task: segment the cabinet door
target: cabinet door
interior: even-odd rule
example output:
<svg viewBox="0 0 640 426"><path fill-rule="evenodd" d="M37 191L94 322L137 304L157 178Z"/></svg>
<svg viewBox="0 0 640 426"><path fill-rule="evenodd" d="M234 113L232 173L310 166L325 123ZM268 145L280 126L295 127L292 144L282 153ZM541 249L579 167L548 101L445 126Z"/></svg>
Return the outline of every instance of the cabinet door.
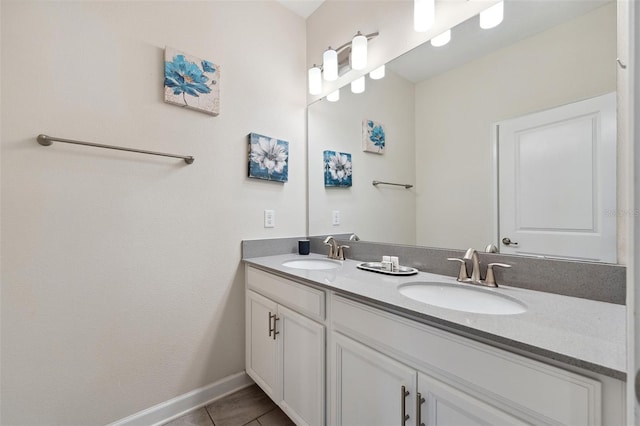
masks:
<svg viewBox="0 0 640 426"><path fill-rule="evenodd" d="M277 307L276 303L251 291L246 291L246 370L249 376L276 402L280 400L280 396L278 384L277 343L272 331L275 321L274 317L277 313Z"/></svg>
<svg viewBox="0 0 640 426"><path fill-rule="evenodd" d="M331 338L331 418L329 424L337 426L401 426L415 424L415 407L416 371L376 351L333 331ZM408 417L403 419L403 412ZM407 394L403 394L403 386L405 390Z"/></svg>
<svg viewBox="0 0 640 426"><path fill-rule="evenodd" d="M300 425L320 426L324 424L325 394L325 327L299 314L279 305L278 310L278 337L281 341L280 363L282 374L282 409Z"/></svg>
<svg viewBox="0 0 640 426"><path fill-rule="evenodd" d="M497 407L492 406L472 396L446 384L422 373L418 373L418 391L425 402L419 402L418 414L421 418L419 423L428 426L457 426L461 425L472 426L480 425L487 426L504 426L524 425L529 424L504 412Z"/></svg>

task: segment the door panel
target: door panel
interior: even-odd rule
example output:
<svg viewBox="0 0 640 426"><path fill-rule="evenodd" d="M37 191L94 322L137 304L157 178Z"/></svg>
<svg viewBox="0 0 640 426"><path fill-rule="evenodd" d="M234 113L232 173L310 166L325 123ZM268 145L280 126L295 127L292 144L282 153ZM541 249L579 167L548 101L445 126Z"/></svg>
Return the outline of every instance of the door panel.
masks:
<svg viewBox="0 0 640 426"><path fill-rule="evenodd" d="M277 340L274 339L270 330L274 321L273 316L278 312L276 303L251 291L246 291L246 321L250 326L246 338L246 367L248 375L275 401L279 401L281 397L278 392Z"/></svg>
<svg viewBox="0 0 640 426"><path fill-rule="evenodd" d="M422 407L422 422L426 426L496 426L503 425L508 426L527 425L523 421L504 412L488 404L422 373L418 373L419 392L425 400Z"/></svg>
<svg viewBox="0 0 640 426"><path fill-rule="evenodd" d="M399 426L415 424L415 407L416 371L376 351L334 332L332 336L332 370L331 384L332 418L329 424L337 426ZM403 402L406 414L410 417L402 422L402 412ZM408 395L402 396L402 385L406 388Z"/></svg>
<svg viewBox="0 0 640 426"><path fill-rule="evenodd" d="M283 402L285 411L297 420L297 424L320 426L324 424L324 415L325 373L324 369L325 361L325 335L324 326L313 321L282 306L278 306L279 312L278 330L282 333L277 337L282 337L282 355L280 361L283 374Z"/></svg>
<svg viewBox="0 0 640 426"><path fill-rule="evenodd" d="M616 94L612 93L498 123L499 173L499 220L501 252L608 262L616 263Z"/></svg>

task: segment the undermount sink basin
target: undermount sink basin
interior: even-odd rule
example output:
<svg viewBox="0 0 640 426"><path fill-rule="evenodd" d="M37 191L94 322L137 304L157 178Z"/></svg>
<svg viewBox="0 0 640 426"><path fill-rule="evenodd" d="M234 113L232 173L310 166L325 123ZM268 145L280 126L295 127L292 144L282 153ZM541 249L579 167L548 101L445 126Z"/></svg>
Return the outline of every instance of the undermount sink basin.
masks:
<svg viewBox="0 0 640 426"><path fill-rule="evenodd" d="M521 302L509 296L498 293L493 290L472 287L472 285L434 282L414 282L398 286L399 292L405 296L423 303L444 308L465 312L486 314L503 315L518 314L527 311L526 306Z"/></svg>
<svg viewBox="0 0 640 426"><path fill-rule="evenodd" d="M317 259L311 258L309 259L297 259L286 261L282 263L283 266L296 269L313 270L326 270L339 268L342 264L340 262L328 259Z"/></svg>

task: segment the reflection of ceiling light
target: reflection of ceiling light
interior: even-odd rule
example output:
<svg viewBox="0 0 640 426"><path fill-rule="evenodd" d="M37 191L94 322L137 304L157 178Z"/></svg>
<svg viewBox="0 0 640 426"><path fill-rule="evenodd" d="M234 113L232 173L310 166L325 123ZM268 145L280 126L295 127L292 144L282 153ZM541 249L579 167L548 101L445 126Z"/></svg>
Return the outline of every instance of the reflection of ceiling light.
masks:
<svg viewBox="0 0 640 426"><path fill-rule="evenodd" d="M351 91L355 94L363 93L365 89L365 78L366 77L362 76L357 79L352 81L351 84Z"/></svg>
<svg viewBox="0 0 640 426"><path fill-rule="evenodd" d="M492 6L485 10L480 13L480 27L483 29L489 29L495 27L501 23L503 19L504 11L504 1L500 1L500 2Z"/></svg>
<svg viewBox="0 0 640 426"><path fill-rule="evenodd" d="M424 32L429 30L433 26L435 19L435 0L414 0L414 30L418 32Z"/></svg>
<svg viewBox="0 0 640 426"><path fill-rule="evenodd" d="M436 47L440 47L445 45L448 44L451 39L451 31L450 29L446 31L431 39L430 43L431 41L432 46Z"/></svg>
<svg viewBox="0 0 640 426"><path fill-rule="evenodd" d="M371 71L369 75L371 79L376 80L377 80L381 79L385 77L385 66L383 63L383 65Z"/></svg>
<svg viewBox="0 0 640 426"><path fill-rule="evenodd" d="M335 81L338 77L338 56L337 52L329 47L323 54L323 72L324 80L329 81Z"/></svg>
<svg viewBox="0 0 640 426"><path fill-rule="evenodd" d="M308 70L308 77L309 93L312 95L319 95L322 91L322 80L321 71L319 67L314 64L314 66Z"/></svg>
<svg viewBox="0 0 640 426"><path fill-rule="evenodd" d="M339 89L338 89L333 92L327 95L326 99L331 102L336 102L339 100L340 96Z"/></svg>
<svg viewBox="0 0 640 426"><path fill-rule="evenodd" d="M352 69L357 70L361 70L367 67L367 37L358 32L354 37L351 44L352 51L351 54L351 63Z"/></svg>

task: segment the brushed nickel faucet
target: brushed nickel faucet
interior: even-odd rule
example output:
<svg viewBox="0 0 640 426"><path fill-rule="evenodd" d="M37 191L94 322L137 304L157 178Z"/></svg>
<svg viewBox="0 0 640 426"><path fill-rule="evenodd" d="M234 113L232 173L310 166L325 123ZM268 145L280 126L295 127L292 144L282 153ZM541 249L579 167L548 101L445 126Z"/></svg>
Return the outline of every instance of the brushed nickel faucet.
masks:
<svg viewBox="0 0 640 426"><path fill-rule="evenodd" d="M333 236L328 236L323 243L329 246L329 251L328 256L330 259L341 260L345 260L344 248L351 248L347 245L339 245Z"/></svg>
<svg viewBox="0 0 640 426"><path fill-rule="evenodd" d="M495 277L493 268L496 267L510 268L511 265L500 263L488 263L486 276L484 280L481 279L481 270L479 258L477 251L470 247L462 258L448 258L447 260L460 262L460 267L457 279L458 282L468 283L493 287L498 287ZM469 277L466 261L471 259L472 263L472 272Z"/></svg>
<svg viewBox="0 0 640 426"><path fill-rule="evenodd" d="M472 273L470 278L471 282L477 284L481 283L481 279L480 264L478 255L476 250L472 248L469 248L464 255L463 260L472 260Z"/></svg>

